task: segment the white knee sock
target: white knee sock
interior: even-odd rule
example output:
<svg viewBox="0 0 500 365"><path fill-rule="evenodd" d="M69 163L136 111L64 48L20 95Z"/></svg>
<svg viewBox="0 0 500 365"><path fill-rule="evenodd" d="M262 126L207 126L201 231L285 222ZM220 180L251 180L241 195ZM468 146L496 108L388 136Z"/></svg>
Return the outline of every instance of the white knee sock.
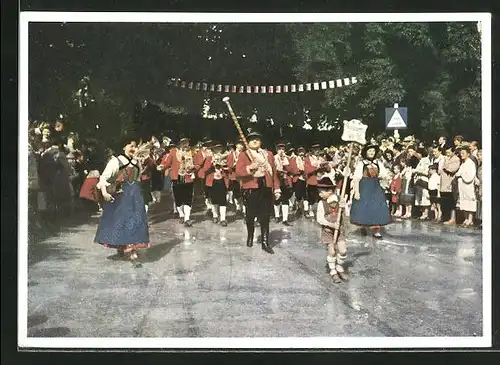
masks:
<svg viewBox="0 0 500 365"><path fill-rule="evenodd" d="M184 221L188 221L190 217L191 207L187 205L185 205L183 206L184 210Z"/></svg>
<svg viewBox="0 0 500 365"><path fill-rule="evenodd" d="M289 208L289 206L287 205L282 205L283 215L283 220L284 222L288 220Z"/></svg>
<svg viewBox="0 0 500 365"><path fill-rule="evenodd" d="M244 205L243 204L242 209L243 214L246 214L246 206Z"/></svg>
<svg viewBox="0 0 500 365"><path fill-rule="evenodd" d="M216 205L212 205L211 209L212 211L213 217L216 218L218 217L218 206Z"/></svg>
<svg viewBox="0 0 500 365"><path fill-rule="evenodd" d="M279 218L280 206L281 205L274 205L274 208L275 218Z"/></svg>
<svg viewBox="0 0 500 365"><path fill-rule="evenodd" d="M181 207L177 207L177 211L178 211L180 217L182 218L184 217L184 213L182 205Z"/></svg>
<svg viewBox="0 0 500 365"><path fill-rule="evenodd" d="M173 205L174 214L176 210L180 213L181 212L177 209L179 209L176 205L174 200Z"/></svg>
<svg viewBox="0 0 500 365"><path fill-rule="evenodd" d="M233 191L228 191L227 195L227 199L230 204L233 204Z"/></svg>
<svg viewBox="0 0 500 365"><path fill-rule="evenodd" d="M308 212L309 208L309 202L306 200L303 201L304 211L307 212Z"/></svg>
<svg viewBox="0 0 500 365"><path fill-rule="evenodd" d="M221 221L225 221L226 219L226 206L220 206L220 217Z"/></svg>
<svg viewBox="0 0 500 365"><path fill-rule="evenodd" d="M237 200L239 199L235 199L234 202L236 207L236 211L240 211L241 210L241 206L239 201Z"/></svg>
<svg viewBox="0 0 500 365"><path fill-rule="evenodd" d="M149 206L147 205L145 205L146 214L148 211Z"/></svg>
<svg viewBox="0 0 500 365"><path fill-rule="evenodd" d="M205 202L207 209L208 210L212 209L212 204L211 204L209 199L207 198L206 197Z"/></svg>

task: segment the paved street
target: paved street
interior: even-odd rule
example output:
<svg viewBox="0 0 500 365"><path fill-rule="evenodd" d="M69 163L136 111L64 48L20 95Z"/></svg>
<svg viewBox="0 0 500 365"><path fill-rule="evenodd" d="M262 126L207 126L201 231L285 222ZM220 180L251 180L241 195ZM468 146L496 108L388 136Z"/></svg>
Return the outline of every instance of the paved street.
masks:
<svg viewBox="0 0 500 365"><path fill-rule="evenodd" d="M98 221L95 217L81 224L65 228L57 235L29 243L29 262L28 337L234 337L383 336L482 336L481 233L477 231L412 221L398 222L388 227L382 241L363 236L351 226L348 234L350 282L337 285L331 282L325 270L325 248L318 243L319 226L302 218L289 227L271 223L271 234L275 255L266 254L257 243L252 249L245 246L246 230L242 221L231 222L227 229L202 220L201 212L194 215L196 222L192 228L186 229L170 216L170 209L154 206L150 212L152 248L140 252L143 268L135 268L128 262L114 260L115 251L92 243Z"/></svg>

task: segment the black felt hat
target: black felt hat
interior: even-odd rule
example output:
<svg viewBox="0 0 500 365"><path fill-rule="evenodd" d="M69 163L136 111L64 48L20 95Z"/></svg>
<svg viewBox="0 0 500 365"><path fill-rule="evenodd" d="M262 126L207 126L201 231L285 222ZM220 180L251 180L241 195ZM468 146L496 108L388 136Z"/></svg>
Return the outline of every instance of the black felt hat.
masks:
<svg viewBox="0 0 500 365"><path fill-rule="evenodd" d="M311 145L311 150L317 149L321 149L321 145L318 143L314 143L316 144Z"/></svg>
<svg viewBox="0 0 500 365"><path fill-rule="evenodd" d="M302 152L300 151L305 152L305 148L301 146L302 147L298 147L297 149L297 152Z"/></svg>
<svg viewBox="0 0 500 365"><path fill-rule="evenodd" d="M213 141L208 139L206 139L202 141L202 146L205 147L210 147L212 145Z"/></svg>
<svg viewBox="0 0 500 365"><path fill-rule="evenodd" d="M280 141L276 143L276 148L285 148L286 146L287 145L283 142Z"/></svg>
<svg viewBox="0 0 500 365"><path fill-rule="evenodd" d="M377 155L380 150L380 147L376 144L370 143L366 145L362 148L361 155L364 158L366 158L366 152L370 149L375 149L375 155Z"/></svg>
<svg viewBox="0 0 500 365"><path fill-rule="evenodd" d="M247 136L247 140L249 141L254 140L262 140L262 135L260 133L256 132L252 132Z"/></svg>
<svg viewBox="0 0 500 365"><path fill-rule="evenodd" d="M334 189L335 187L335 185L331 178L327 176L323 176L318 182L317 187L320 188L329 188Z"/></svg>

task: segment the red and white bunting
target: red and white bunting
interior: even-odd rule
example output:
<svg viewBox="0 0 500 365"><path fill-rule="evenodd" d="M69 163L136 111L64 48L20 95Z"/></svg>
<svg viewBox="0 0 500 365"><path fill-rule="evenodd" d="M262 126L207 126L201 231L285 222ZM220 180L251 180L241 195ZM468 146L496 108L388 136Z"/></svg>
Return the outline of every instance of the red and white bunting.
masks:
<svg viewBox="0 0 500 365"><path fill-rule="evenodd" d="M185 81L178 78L171 78L167 83L168 86L192 89L193 90L208 92L212 92L259 94L275 94L293 92L316 91L343 87L352 85L358 83L357 77L349 77L340 79L324 81L319 81L301 84L279 85L261 85L257 86L243 85L239 86L226 84L210 84L203 82L197 82Z"/></svg>

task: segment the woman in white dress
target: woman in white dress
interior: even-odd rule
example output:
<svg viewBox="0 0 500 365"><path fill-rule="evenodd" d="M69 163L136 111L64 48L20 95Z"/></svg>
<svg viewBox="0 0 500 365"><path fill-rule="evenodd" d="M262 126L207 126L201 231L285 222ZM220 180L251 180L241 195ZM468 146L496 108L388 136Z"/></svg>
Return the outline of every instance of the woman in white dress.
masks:
<svg viewBox="0 0 500 365"><path fill-rule="evenodd" d="M477 169L475 164L470 157L470 150L463 148L460 152L460 159L463 161L455 177L458 183L458 189L459 197L457 203L457 208L465 213L465 220L462 225L464 227L473 227L474 223L473 220L474 214L477 209L477 202L474 182L476 178Z"/></svg>

